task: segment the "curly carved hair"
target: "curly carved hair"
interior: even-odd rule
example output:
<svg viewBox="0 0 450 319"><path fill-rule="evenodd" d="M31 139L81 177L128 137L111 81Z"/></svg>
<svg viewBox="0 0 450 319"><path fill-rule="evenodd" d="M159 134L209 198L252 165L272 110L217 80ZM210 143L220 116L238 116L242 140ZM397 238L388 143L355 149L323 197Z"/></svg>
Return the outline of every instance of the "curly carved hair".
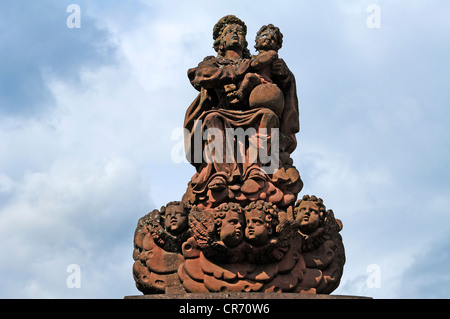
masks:
<svg viewBox="0 0 450 319"><path fill-rule="evenodd" d="M298 200L295 205L294 210L294 219L296 218L299 211L299 207L303 201L310 201L317 205L319 209L319 216L320 222L321 224L324 220L326 216L326 208L324 204L322 199L317 197L314 195L304 195L301 200Z"/></svg>
<svg viewBox="0 0 450 319"><path fill-rule="evenodd" d="M186 215L188 215L191 209L191 205L190 204L179 201L172 201L163 206L162 206L160 210L160 215L164 221L166 209L171 206L177 206L182 207L183 211Z"/></svg>
<svg viewBox="0 0 450 319"><path fill-rule="evenodd" d="M214 27L213 32L213 39L215 40L221 36L224 28L229 24L234 24L232 23L238 24L242 26L244 32L247 33L247 27L244 21L240 20L240 19L233 15L228 15L223 17L218 21Z"/></svg>
<svg viewBox="0 0 450 319"><path fill-rule="evenodd" d="M214 43L213 47L216 52L221 56L225 54L222 43L222 33L225 27L230 24L237 24L241 26L246 36L247 32L247 27L244 21L240 20L240 19L233 15L228 15L221 18L215 25L213 29L213 35ZM250 58L251 56L250 52L247 48L248 44L246 40L243 52L243 58Z"/></svg>
<svg viewBox="0 0 450 319"><path fill-rule="evenodd" d="M277 206L269 202L266 202L262 200L259 200L255 202L252 202L245 207L244 210L246 212L250 212L255 210L260 211L265 213L265 218L266 226L269 230L270 234L271 233L275 230L279 223L278 214L278 210Z"/></svg>
<svg viewBox="0 0 450 319"><path fill-rule="evenodd" d="M222 224L222 221L225 217L227 212L229 211L233 211L238 213L239 214L243 214L243 210L239 203L223 203L216 208L213 215L214 219L215 228L218 233L220 233Z"/></svg>
<svg viewBox="0 0 450 319"><path fill-rule="evenodd" d="M258 31L255 39L256 43L262 33L267 30L269 29L271 34L276 36L276 38L277 50L281 49L283 41L283 35L278 27L277 27L272 24L268 24L261 27L259 31ZM254 48L258 50L261 48L256 44L255 44Z"/></svg>

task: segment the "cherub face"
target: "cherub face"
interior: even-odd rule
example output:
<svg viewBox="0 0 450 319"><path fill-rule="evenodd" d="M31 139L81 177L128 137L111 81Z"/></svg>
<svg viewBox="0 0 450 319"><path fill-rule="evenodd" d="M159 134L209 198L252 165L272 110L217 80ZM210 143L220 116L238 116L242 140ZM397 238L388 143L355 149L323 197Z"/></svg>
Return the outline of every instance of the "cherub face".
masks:
<svg viewBox="0 0 450 319"><path fill-rule="evenodd" d="M245 44L245 33L241 25L237 24L233 23L235 24L230 24L228 25L223 29L221 37L222 37L221 43L223 44L225 48L231 48L235 47L244 48Z"/></svg>
<svg viewBox="0 0 450 319"><path fill-rule="evenodd" d="M296 219L299 223L299 227L302 232L308 233L318 228L320 221L320 211L318 206L314 202L308 201L302 201L299 207L298 206L298 211Z"/></svg>
<svg viewBox="0 0 450 319"><path fill-rule="evenodd" d="M257 36L255 41L256 43L255 47L259 50L278 50L277 39L276 31L271 28L267 28Z"/></svg>
<svg viewBox="0 0 450 319"><path fill-rule="evenodd" d="M265 213L255 209L245 214L246 220L246 226L245 235L248 240L252 245L257 246L263 245L267 243L269 239L269 230L267 227L265 219L266 215Z"/></svg>
<svg viewBox="0 0 450 319"><path fill-rule="evenodd" d="M231 210L227 211L225 217L223 218L220 230L220 240L228 247L232 248L236 246L243 241L243 234L242 227L244 220L243 215Z"/></svg>
<svg viewBox="0 0 450 319"><path fill-rule="evenodd" d="M170 206L166 208L165 217L165 229L170 233L174 235L180 234L188 228L188 218L186 214L181 206Z"/></svg>

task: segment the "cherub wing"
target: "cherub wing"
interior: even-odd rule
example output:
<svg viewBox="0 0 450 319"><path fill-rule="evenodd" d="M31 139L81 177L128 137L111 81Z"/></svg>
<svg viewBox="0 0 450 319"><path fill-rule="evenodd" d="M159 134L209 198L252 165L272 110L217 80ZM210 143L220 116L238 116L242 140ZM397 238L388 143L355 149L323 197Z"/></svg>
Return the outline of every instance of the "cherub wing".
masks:
<svg viewBox="0 0 450 319"><path fill-rule="evenodd" d="M147 226L147 227L155 242L156 243L161 246L164 245L164 239L163 241L164 233L167 233L166 232L164 228L161 224L162 220L161 214L159 210L155 209L144 217L144 221Z"/></svg>
<svg viewBox="0 0 450 319"><path fill-rule="evenodd" d="M204 249L210 247L214 241L214 221L213 214L205 210L201 210L193 209L189 215L189 224L193 235L196 241L200 248Z"/></svg>
<svg viewBox="0 0 450 319"><path fill-rule="evenodd" d="M298 224L296 221L288 219L282 219L276 229L276 230L279 242L281 243L281 245L285 244L288 242L297 234L298 230Z"/></svg>

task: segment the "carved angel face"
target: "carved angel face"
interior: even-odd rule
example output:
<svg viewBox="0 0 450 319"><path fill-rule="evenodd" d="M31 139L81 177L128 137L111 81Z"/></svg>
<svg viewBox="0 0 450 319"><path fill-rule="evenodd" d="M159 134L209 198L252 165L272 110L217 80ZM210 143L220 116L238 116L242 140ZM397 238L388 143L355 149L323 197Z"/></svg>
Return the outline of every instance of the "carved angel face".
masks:
<svg viewBox="0 0 450 319"><path fill-rule="evenodd" d="M303 201L298 208L298 211L296 219L299 223L299 227L301 232L308 233L318 228L320 224L321 220L320 211L318 206L314 202L310 201Z"/></svg>
<svg viewBox="0 0 450 319"><path fill-rule="evenodd" d="M266 28L261 34L256 37L255 42L256 42L255 47L259 50L278 50L277 37L276 33L272 30L274 29Z"/></svg>
<svg viewBox="0 0 450 319"><path fill-rule="evenodd" d="M166 230L170 233L174 235L180 234L188 228L188 217L182 206L167 206L165 214L164 226Z"/></svg>
<svg viewBox="0 0 450 319"><path fill-rule="evenodd" d="M222 220L220 231L220 240L228 247L232 248L236 246L243 241L243 235L242 226L244 222L243 214L241 214L235 211L230 210L227 211L225 216Z"/></svg>
<svg viewBox="0 0 450 319"><path fill-rule="evenodd" d="M246 226L245 235L249 243L255 246L260 246L265 244L268 242L271 231L267 226L266 217L265 213L256 209L250 211L245 213L246 221Z"/></svg>
<svg viewBox="0 0 450 319"><path fill-rule="evenodd" d="M258 51L263 50L273 50L277 51L281 49L282 43L282 35L278 28L270 24L268 26L264 26L259 30L255 39L255 47Z"/></svg>

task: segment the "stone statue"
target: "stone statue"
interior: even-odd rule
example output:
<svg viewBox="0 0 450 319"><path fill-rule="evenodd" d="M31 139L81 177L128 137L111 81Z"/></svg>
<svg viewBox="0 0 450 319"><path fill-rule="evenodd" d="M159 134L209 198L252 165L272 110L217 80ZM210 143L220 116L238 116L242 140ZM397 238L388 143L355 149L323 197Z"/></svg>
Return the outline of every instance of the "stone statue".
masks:
<svg viewBox="0 0 450 319"><path fill-rule="evenodd" d="M181 201L170 202L159 210L154 210L140 219L134 236L133 273L137 288L145 294L170 293L259 292L320 293L329 294L338 287L342 275L345 258L341 235L342 222L334 217L333 210L326 210L323 200L315 196L305 195L297 201L303 183L290 155L297 147L296 135L299 131L298 103L294 76L277 52L282 48L283 36L278 27L271 24L265 25L257 32L255 43L256 55L251 55L246 39L247 27L243 21L231 14L219 20L213 30L214 48L218 56L208 56L194 68L188 70L188 78L199 94L186 111L184 124L186 157L196 170Z"/></svg>
<svg viewBox="0 0 450 319"><path fill-rule="evenodd" d="M274 49L281 47L282 34L271 25L263 29L257 37L257 48L261 51L257 56L251 57L247 48L245 23L234 16L226 16L217 23L214 29L214 47L218 53L216 57L208 56L196 67L189 70L188 75L192 85L201 92L187 110L184 125L187 132L185 147L188 160L193 164L197 171L191 180L183 200L204 207L214 207L225 201L236 201L244 205L259 199L269 201L283 207L287 207L295 202L296 196L303 186L299 173L293 165L290 155L297 145L295 134L299 131L299 122L295 78ZM218 141L212 148L213 140Z"/></svg>
<svg viewBox="0 0 450 319"><path fill-rule="evenodd" d="M342 274L345 261L345 254L342 239L339 233L342 228L342 222L338 219L334 219L334 214L332 210L327 211L322 199L315 196L304 195L302 199L297 202L293 210L293 214L292 219L297 221L298 226L298 230L303 239L302 248L302 255L305 261L307 269L307 273L311 273L310 278L314 277L317 282L315 289L321 293L330 293L338 287Z"/></svg>
<svg viewBox="0 0 450 319"><path fill-rule="evenodd" d="M138 289L146 294L166 292L167 287L171 287L178 282L177 270L179 265L183 263L184 259L181 253L182 244L192 235L188 223L189 206L178 201L173 201L162 207L160 211L154 210L140 219L138 223L134 238L134 248L133 257L135 261L133 268L133 274Z"/></svg>

